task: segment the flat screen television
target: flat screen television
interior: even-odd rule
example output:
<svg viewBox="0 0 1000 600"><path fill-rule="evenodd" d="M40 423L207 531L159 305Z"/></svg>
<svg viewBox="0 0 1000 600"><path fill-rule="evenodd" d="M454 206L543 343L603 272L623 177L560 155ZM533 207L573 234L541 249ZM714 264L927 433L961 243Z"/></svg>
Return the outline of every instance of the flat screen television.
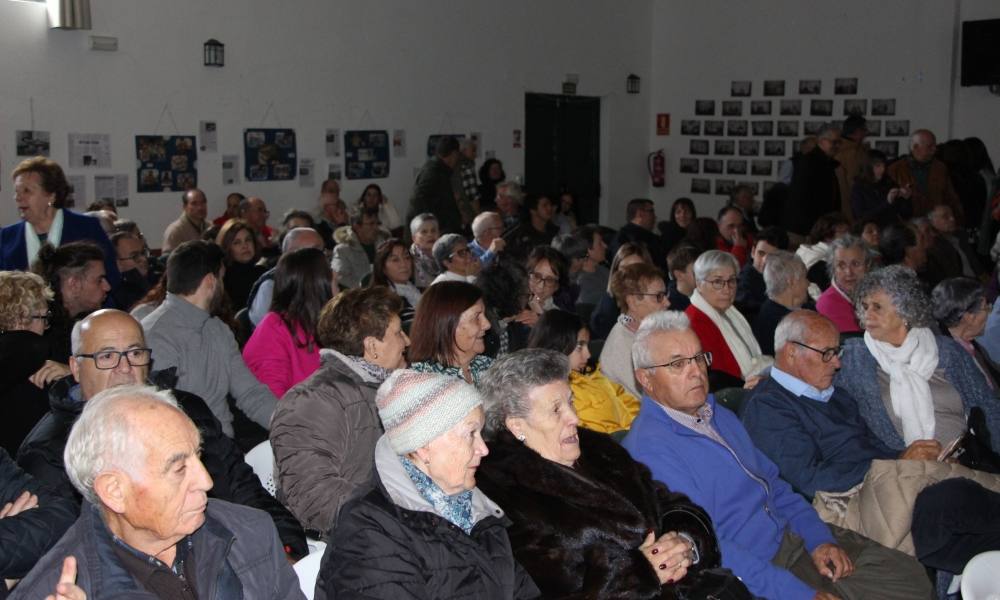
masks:
<svg viewBox="0 0 1000 600"><path fill-rule="evenodd" d="M1000 19L990 19L988 20L966 21L962 24L961 64L961 86L983 86L1000 84Z"/></svg>

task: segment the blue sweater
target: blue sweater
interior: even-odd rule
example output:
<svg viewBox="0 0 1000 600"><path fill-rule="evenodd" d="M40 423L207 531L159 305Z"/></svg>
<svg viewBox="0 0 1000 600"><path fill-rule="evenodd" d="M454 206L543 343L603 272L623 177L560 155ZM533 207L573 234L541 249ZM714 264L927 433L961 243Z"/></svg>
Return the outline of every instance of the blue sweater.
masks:
<svg viewBox="0 0 1000 600"><path fill-rule="evenodd" d="M861 482L874 459L897 459L898 453L885 445L867 428L852 397L843 388L836 388L828 403L801 396L796 396L770 377L757 385L744 400L741 418L755 445L777 465L783 478L797 491L808 497L814 496L817 491L844 491Z"/></svg>
<svg viewBox="0 0 1000 600"><path fill-rule="evenodd" d="M835 543L832 534L810 505L779 477L777 467L755 447L736 415L715 403L714 397L710 395L707 402L714 410L713 425L733 450L676 422L657 404L646 395L642 400L642 408L622 443L635 459L647 465L655 477L675 491L687 494L693 502L707 509L714 523L722 554L722 564L740 577L754 595L770 598L811 600L816 592L788 571L771 564L787 528L801 536L809 553L822 543Z"/></svg>
<svg viewBox="0 0 1000 600"><path fill-rule="evenodd" d="M896 430L882 400L878 377L878 363L868 350L862 338L855 338L844 341L845 352L841 360L841 367L834 380L835 386L844 388L856 401L861 415L871 430L884 444L897 451L902 451L906 446L900 432ZM971 357L953 339L937 335L936 339L938 344L939 358L938 368L943 369L945 378L959 393L967 416L971 408L977 406L983 410L991 434L993 450L1000 452L1000 404Z"/></svg>

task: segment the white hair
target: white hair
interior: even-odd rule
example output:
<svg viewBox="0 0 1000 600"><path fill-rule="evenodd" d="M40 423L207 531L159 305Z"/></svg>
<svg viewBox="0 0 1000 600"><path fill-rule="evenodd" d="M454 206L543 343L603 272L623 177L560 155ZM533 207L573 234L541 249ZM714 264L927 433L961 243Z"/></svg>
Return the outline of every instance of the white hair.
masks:
<svg viewBox="0 0 1000 600"><path fill-rule="evenodd" d="M297 245L301 242L301 238L308 234L310 232L319 235L313 227L297 227L288 231L283 238L281 246L281 250L283 254L289 253L293 250L300 249ZM323 249L321 245L319 249Z"/></svg>
<svg viewBox="0 0 1000 600"><path fill-rule="evenodd" d="M658 332L669 331L685 331L690 329L690 320L684 312L664 310L651 313L644 318L637 332L632 347L632 359L634 368L648 368L652 363L650 341L651 336Z"/></svg>
<svg viewBox="0 0 1000 600"><path fill-rule="evenodd" d="M436 224L438 224L438 218L432 213L423 213L417 215L411 220L410 225L411 236L415 236L419 229L423 226L425 222L432 221Z"/></svg>
<svg viewBox="0 0 1000 600"><path fill-rule="evenodd" d="M802 259L789 251L778 251L768 255L763 274L763 278L765 282L767 296L773 299L787 291L796 280L807 278L807 269Z"/></svg>
<svg viewBox="0 0 1000 600"><path fill-rule="evenodd" d="M488 228L491 219L500 219L499 213L487 211L481 213L475 217L471 225L472 230L475 238L479 238Z"/></svg>
<svg viewBox="0 0 1000 600"><path fill-rule="evenodd" d="M732 268L734 275L738 273L740 269L737 259L730 253L718 250L710 250L699 255L694 264L694 274L697 283L704 282L713 271L726 267Z"/></svg>
<svg viewBox="0 0 1000 600"><path fill-rule="evenodd" d="M117 469L135 473L135 466L144 460L140 446L134 442L132 427L128 418L129 411L138 403L160 403L180 410L176 401L170 392L143 385L109 387L85 402L82 413L73 426L66 443L63 457L66 471L74 487L92 504L99 505L100 501L93 487L98 475L112 469Z"/></svg>
<svg viewBox="0 0 1000 600"><path fill-rule="evenodd" d="M809 329L809 323L816 314L814 312L806 310L798 310L790 313L781 320L775 330L774 337L774 349L776 356L788 342L797 342L804 343ZM769 255L768 262L772 258Z"/></svg>
<svg viewBox="0 0 1000 600"><path fill-rule="evenodd" d="M84 322L88 320L85 318L77 321L74 325L71 332L71 354L74 355L79 354L82 349L82 329Z"/></svg>

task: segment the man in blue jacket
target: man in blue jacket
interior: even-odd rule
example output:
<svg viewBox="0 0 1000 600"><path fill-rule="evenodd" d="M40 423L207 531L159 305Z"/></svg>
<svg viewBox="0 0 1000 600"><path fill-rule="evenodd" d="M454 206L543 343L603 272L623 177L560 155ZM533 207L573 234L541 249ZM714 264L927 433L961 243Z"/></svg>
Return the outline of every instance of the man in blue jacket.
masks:
<svg viewBox="0 0 1000 600"><path fill-rule="evenodd" d="M675 490L686 494L712 515L723 556L723 565L736 572L754 595L785 600L843 598L913 599L933 597L930 582L919 563L905 555L878 545L852 532L827 527L809 504L778 476L778 468L756 449L736 415L717 404L708 391L708 367L711 361L683 313L659 312L645 318L632 348L637 380L644 390L641 411L623 443L635 459L646 464L657 478Z"/></svg>

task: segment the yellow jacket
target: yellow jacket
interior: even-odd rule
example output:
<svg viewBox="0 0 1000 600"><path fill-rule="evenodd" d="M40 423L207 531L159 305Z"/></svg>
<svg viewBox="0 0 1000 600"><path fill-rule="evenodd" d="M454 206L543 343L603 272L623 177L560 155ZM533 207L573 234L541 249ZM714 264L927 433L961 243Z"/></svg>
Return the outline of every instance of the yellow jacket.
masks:
<svg viewBox="0 0 1000 600"><path fill-rule="evenodd" d="M592 373L586 374L575 372L570 373L569 382L574 398L574 407L583 427L595 431L606 433L629 429L631 423L640 410L640 402L621 385L613 382L603 375L599 366Z"/></svg>

